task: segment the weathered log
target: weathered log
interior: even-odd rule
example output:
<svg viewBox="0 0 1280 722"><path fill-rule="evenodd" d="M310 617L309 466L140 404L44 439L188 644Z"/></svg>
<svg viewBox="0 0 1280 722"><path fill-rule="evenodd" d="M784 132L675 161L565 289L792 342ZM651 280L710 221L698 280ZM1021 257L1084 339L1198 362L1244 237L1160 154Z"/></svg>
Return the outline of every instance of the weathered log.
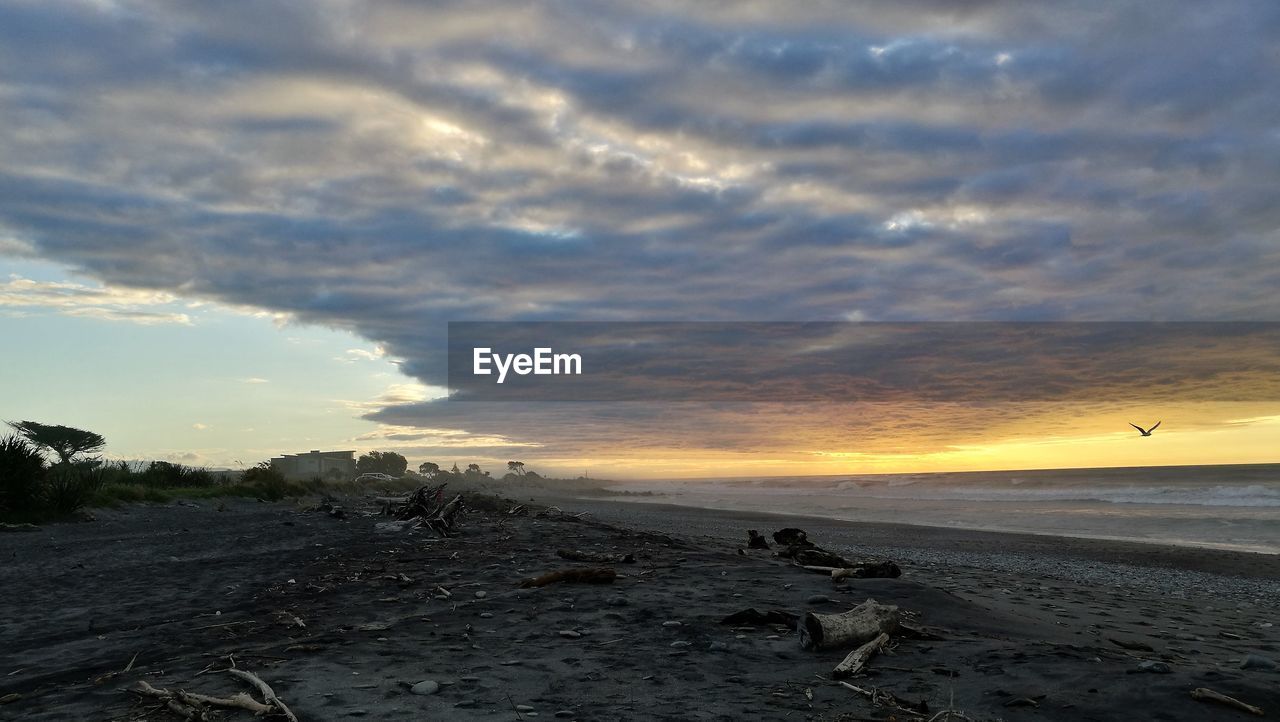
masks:
<svg viewBox="0 0 1280 722"><path fill-rule="evenodd" d="M778 624L794 628L799 617L794 614L780 610L771 610L763 613L752 607L727 616L721 620L721 624L733 626L754 626Z"/></svg>
<svg viewBox="0 0 1280 722"><path fill-rule="evenodd" d="M864 562L856 563L848 568L833 570L830 575L834 583L850 577L859 578L897 578L901 576L901 570L893 561L881 561L877 562Z"/></svg>
<svg viewBox="0 0 1280 722"><path fill-rule="evenodd" d="M600 564L631 563L636 562L633 554L614 554L565 549L559 549L556 555L568 560Z"/></svg>
<svg viewBox="0 0 1280 722"><path fill-rule="evenodd" d="M1246 703L1234 698L1220 693L1208 688L1195 688L1190 693L1192 698L1201 701L1210 701L1258 716L1264 716L1264 711L1262 708Z"/></svg>
<svg viewBox="0 0 1280 722"><path fill-rule="evenodd" d="M769 549L770 547L765 537L760 534L757 530L753 529L748 530L748 548L755 549Z"/></svg>
<svg viewBox="0 0 1280 722"><path fill-rule="evenodd" d="M616 571L610 568L572 568L552 572L536 577L523 580L519 584L520 588L540 587L556 583L581 583L604 584L612 583L616 577Z"/></svg>
<svg viewBox="0 0 1280 722"><path fill-rule="evenodd" d="M845 613L827 615L810 612L803 616L799 629L802 648L810 650L830 649L864 644L882 633L891 634L897 629L899 614L898 606L877 604L873 599L869 599Z"/></svg>
<svg viewBox="0 0 1280 722"><path fill-rule="evenodd" d="M881 647L889 641L889 635L882 632L878 636L849 653L842 662L833 669L833 677L837 679L843 679L854 675L861 671L868 661L879 651Z"/></svg>

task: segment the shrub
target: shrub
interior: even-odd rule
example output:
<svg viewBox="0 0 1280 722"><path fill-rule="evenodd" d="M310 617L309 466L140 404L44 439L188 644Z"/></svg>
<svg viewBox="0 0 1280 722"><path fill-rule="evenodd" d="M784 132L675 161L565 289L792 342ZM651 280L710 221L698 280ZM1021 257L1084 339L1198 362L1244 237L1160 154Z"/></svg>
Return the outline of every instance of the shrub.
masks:
<svg viewBox="0 0 1280 722"><path fill-rule="evenodd" d="M244 471L241 476L241 484L255 489L260 498L270 501L278 501L290 494L291 489L282 472L272 466L266 461Z"/></svg>
<svg viewBox="0 0 1280 722"><path fill-rule="evenodd" d="M46 510L56 515L67 515L79 510L102 488L107 475L105 470L96 462L59 463L49 469L44 496Z"/></svg>
<svg viewBox="0 0 1280 722"><path fill-rule="evenodd" d="M164 488L214 486L217 482L217 477L206 469L189 467L164 461L152 461L144 470L137 474L137 481L150 486Z"/></svg>
<svg viewBox="0 0 1280 722"><path fill-rule="evenodd" d="M42 488L46 473L44 461L39 451L25 439L19 436L11 435L0 439L0 514L25 514L37 511L41 503Z"/></svg>

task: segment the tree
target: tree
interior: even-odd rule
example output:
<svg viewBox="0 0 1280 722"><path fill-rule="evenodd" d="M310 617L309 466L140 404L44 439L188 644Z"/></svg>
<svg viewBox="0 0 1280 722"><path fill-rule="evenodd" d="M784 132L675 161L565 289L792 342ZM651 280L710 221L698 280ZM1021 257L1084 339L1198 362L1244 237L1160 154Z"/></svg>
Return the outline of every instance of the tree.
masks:
<svg viewBox="0 0 1280 722"><path fill-rule="evenodd" d="M507 464L509 471L519 476L523 476L525 473L524 468L525 464L521 461L508 461Z"/></svg>
<svg viewBox="0 0 1280 722"><path fill-rule="evenodd" d="M395 477L403 476L408 467L408 462L406 458L398 453L389 451L385 452L373 451L368 454L362 455L357 459L356 470L357 474L370 473L383 473Z"/></svg>
<svg viewBox="0 0 1280 722"><path fill-rule="evenodd" d="M101 450L105 445L105 438L96 433L67 426L43 424L26 420L18 422L8 422L10 426L24 436L34 445L47 449L57 455L60 463L69 463L76 455L93 453Z"/></svg>
<svg viewBox="0 0 1280 722"><path fill-rule="evenodd" d="M419 473L429 479L434 477L440 473L440 469L439 465L433 462L424 462L418 466Z"/></svg>

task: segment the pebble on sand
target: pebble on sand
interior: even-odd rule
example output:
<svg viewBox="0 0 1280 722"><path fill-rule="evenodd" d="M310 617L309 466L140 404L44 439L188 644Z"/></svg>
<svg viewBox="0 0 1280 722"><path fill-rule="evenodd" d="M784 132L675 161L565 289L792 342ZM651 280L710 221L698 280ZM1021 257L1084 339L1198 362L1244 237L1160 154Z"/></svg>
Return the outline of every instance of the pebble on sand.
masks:
<svg viewBox="0 0 1280 722"><path fill-rule="evenodd" d="M1161 661L1147 660L1142 660L1137 666L1134 672L1143 673L1168 674L1171 672L1169 665Z"/></svg>
<svg viewBox="0 0 1280 722"><path fill-rule="evenodd" d="M487 596L487 592L483 591L476 591L474 594L475 598L479 599L483 599Z"/></svg>
<svg viewBox="0 0 1280 722"><path fill-rule="evenodd" d="M410 690L412 694L423 695L429 695L436 694L440 689L440 684L432 680L424 680L413 685Z"/></svg>

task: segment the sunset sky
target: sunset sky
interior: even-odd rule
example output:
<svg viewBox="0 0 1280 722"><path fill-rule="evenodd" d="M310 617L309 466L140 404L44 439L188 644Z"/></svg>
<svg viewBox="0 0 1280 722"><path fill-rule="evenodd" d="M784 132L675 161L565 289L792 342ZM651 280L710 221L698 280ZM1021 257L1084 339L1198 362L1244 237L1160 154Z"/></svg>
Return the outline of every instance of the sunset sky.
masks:
<svg viewBox="0 0 1280 722"><path fill-rule="evenodd" d="M1241 378L1231 399L1133 398L895 403L677 402L461 403L446 401L446 325L452 321L1280 321L1280 5L1270 0L1219 2L894 2L416 2L327 0L236 4L139 0L13 0L0 6L0 416L72 425L105 434L110 457L235 467L306 449L398 449L411 460L501 466L510 458L547 473L604 477L727 476L1279 461L1280 403ZM1127 423L1163 425L1143 439Z"/></svg>

